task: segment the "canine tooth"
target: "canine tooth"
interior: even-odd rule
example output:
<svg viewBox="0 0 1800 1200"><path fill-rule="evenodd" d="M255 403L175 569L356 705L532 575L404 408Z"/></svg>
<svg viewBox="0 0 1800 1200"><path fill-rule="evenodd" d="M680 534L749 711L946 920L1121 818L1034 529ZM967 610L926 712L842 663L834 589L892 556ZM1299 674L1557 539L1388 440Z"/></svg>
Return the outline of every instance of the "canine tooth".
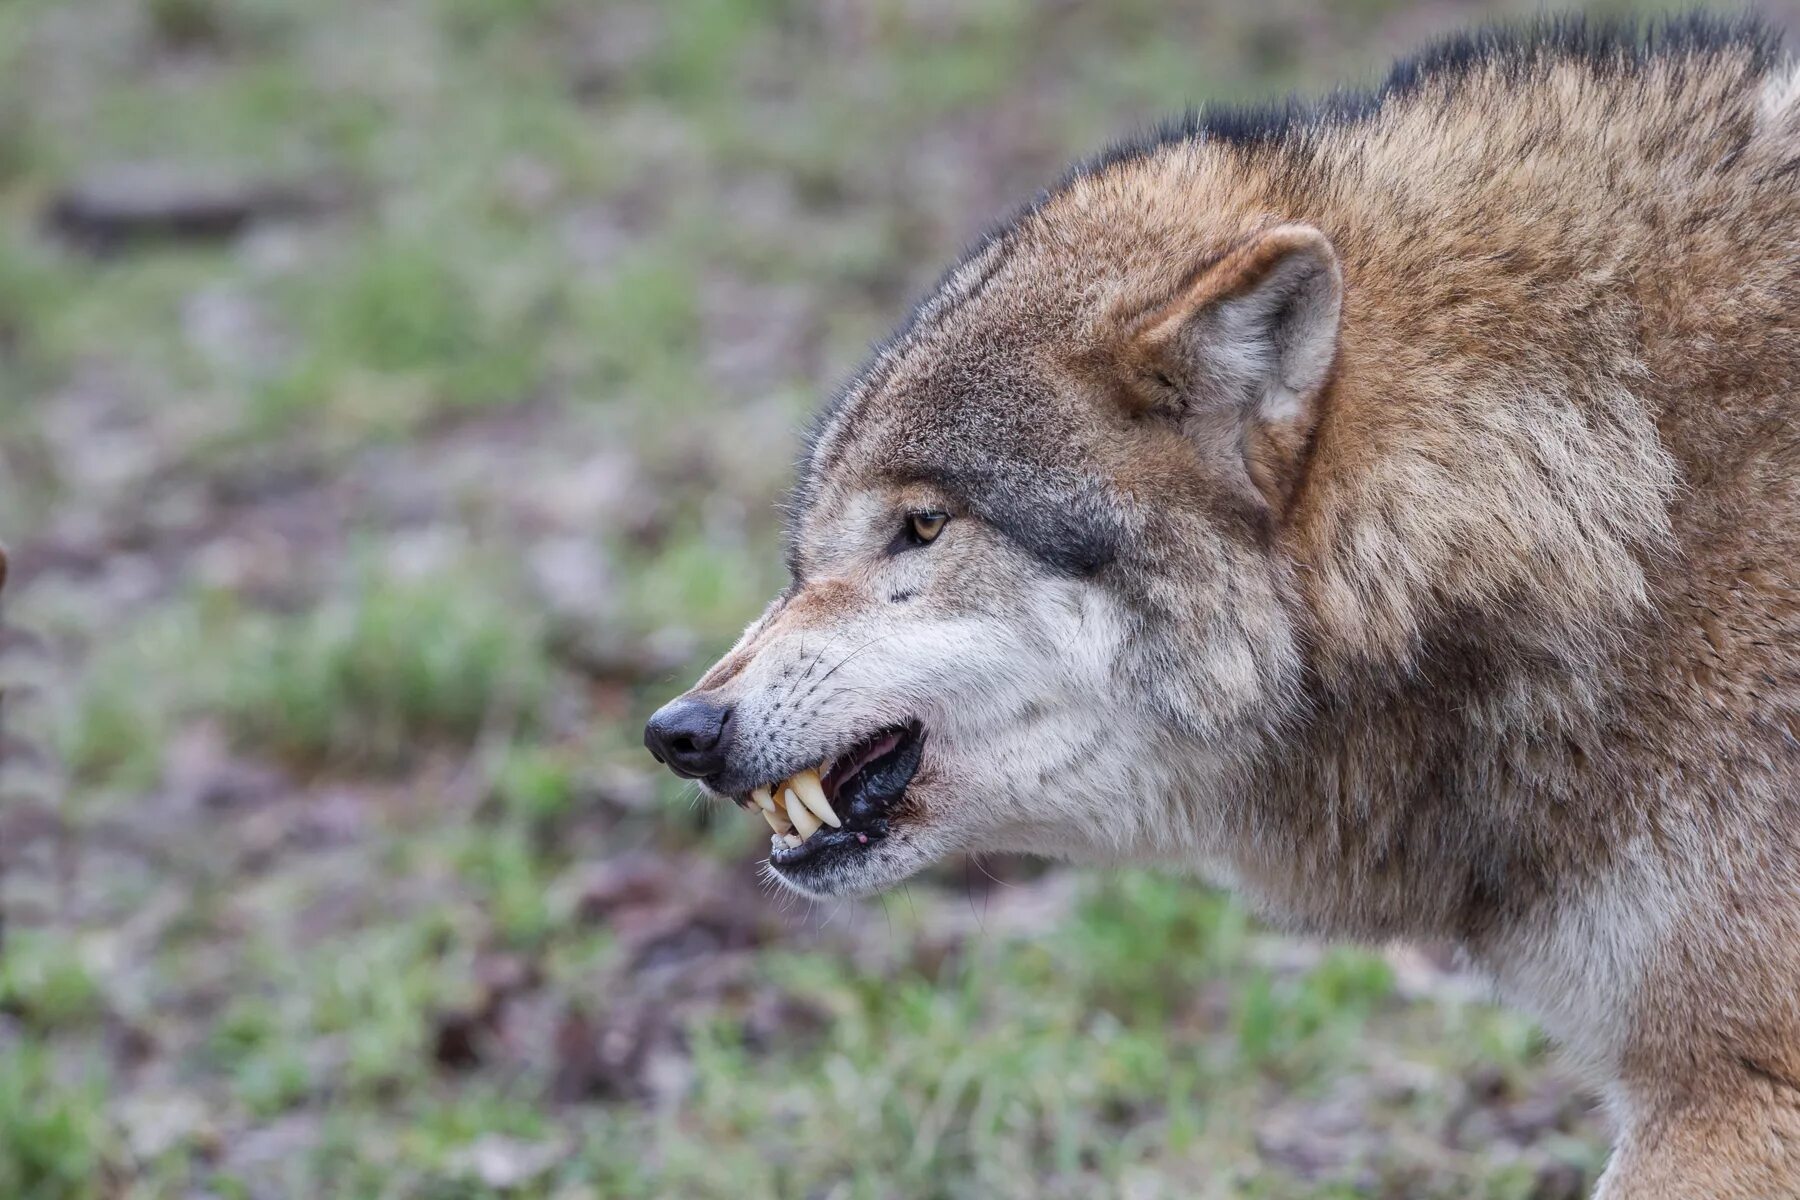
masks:
<svg viewBox="0 0 1800 1200"><path fill-rule="evenodd" d="M772 810L761 812L764 818L776 834L784 835L790 832L793 826L785 816L779 814Z"/></svg>
<svg viewBox="0 0 1800 1200"><path fill-rule="evenodd" d="M785 845L790 848L794 848L802 845L804 839L797 835L792 833L784 835Z"/></svg>
<svg viewBox="0 0 1800 1200"><path fill-rule="evenodd" d="M752 790L751 797L760 808L766 813L772 813L776 811L776 807L771 796L770 787L761 787Z"/></svg>
<svg viewBox="0 0 1800 1200"><path fill-rule="evenodd" d="M784 792L784 801L787 813L800 835L802 839L808 838L821 827L821 823L806 807L791 787Z"/></svg>
<svg viewBox="0 0 1800 1200"><path fill-rule="evenodd" d="M818 772L810 769L793 776L789 783L793 791L807 808L824 823L836 828L841 827L841 822L824 793Z"/></svg>

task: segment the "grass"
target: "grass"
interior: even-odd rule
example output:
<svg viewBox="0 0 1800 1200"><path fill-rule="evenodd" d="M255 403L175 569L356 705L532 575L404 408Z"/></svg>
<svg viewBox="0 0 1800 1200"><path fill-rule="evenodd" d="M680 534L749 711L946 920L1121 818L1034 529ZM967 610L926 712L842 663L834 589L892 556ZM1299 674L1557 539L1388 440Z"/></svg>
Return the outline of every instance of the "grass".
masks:
<svg viewBox="0 0 1800 1200"><path fill-rule="evenodd" d="M818 1022L793 1044L749 1046L735 1021L716 1022L697 1034L693 1099L678 1123L652 1124L646 1133L659 1164L658 1194L694 1196L1083 1196L1134 1177L1160 1195L1190 1184L1206 1195L1263 1194L1249 1117L1284 1085L1315 1096L1371 1070L1371 1054L1409 1056L1421 1072L1457 1070L1455 1039L1480 1029L1483 1047L1511 1042L1521 1052L1506 1064L1522 1071L1535 1065L1542 1047L1515 1034L1519 1019L1477 1009L1432 1014L1397 1001L1383 959L1339 950L1300 971L1276 970L1259 961L1268 939L1249 931L1241 911L1219 899L1197 901L1189 887L1147 876L1125 876L1091 893L1067 925L1043 941L980 940L950 960L924 968L904 955L886 971L857 971L810 955L771 960L768 977ZM1521 1194L1503 1172L1449 1177L1431 1194L1498 1196ZM768 1127L819 1132L814 1136L761 1144L756 1131ZM1333 1196L1338 1183L1272 1194ZM1374 1171L1400 1170L1372 1143ZM1201 1015L1216 1005L1229 1014L1222 1023Z"/></svg>
<svg viewBox="0 0 1800 1200"><path fill-rule="evenodd" d="M291 613L256 611L221 593L198 593L138 620L127 636L103 647L66 706L57 729L59 754L75 782L94 791L127 792L154 786L170 739L183 718L212 717L240 747L305 773L393 773L434 750L470 746L485 735L508 736L531 728L551 688L541 622L486 579L482 563L468 562L419 577L400 576L368 566L355 568L343 591L321 604Z"/></svg>
<svg viewBox="0 0 1800 1200"><path fill-rule="evenodd" d="M27 1029L41 1033L91 1024L102 1012L100 991L91 971L80 956L78 948L39 930L27 930L10 938L4 960L0 962L0 1010L13 1015Z"/></svg>
<svg viewBox="0 0 1800 1200"><path fill-rule="evenodd" d="M108 1166L114 1153L113 1136L104 1116L105 1089L98 1077L66 1083L57 1077L49 1054L27 1044L0 1051L0 1194L25 1198L63 1198L81 1200L102 1195Z"/></svg>
<svg viewBox="0 0 1800 1200"><path fill-rule="evenodd" d="M0 534L23 566L5 615L44 637L41 693L7 700L8 728L54 751L54 805L0 810L0 1195L40 1200L184 1197L1132 1197L1547 1196L1595 1175L1602 1135L1530 1023L1433 984L1385 948L1325 949L1282 938L1196 884L1142 874L1070 875L996 863L1003 886L949 869L871 907L791 912L754 887L755 836L646 763L637 735L646 712L732 639L781 583L778 506L805 413L982 224L1106 138L1188 103L1366 78L1388 56L1466 14L1404 4L1024 3L490 0L17 0L0 6ZM94 171L147 160L181 177L248 178L307 198L225 240L131 240L104 254L53 232L54 198Z"/></svg>
<svg viewBox="0 0 1800 1200"><path fill-rule="evenodd" d="M402 435L431 415L473 406L516 403L534 393L541 354L529 312L533 297L498 297L448 264L439 248L424 241L381 237L371 245L343 249L350 261L338 277L300 282L287 305L304 352L260 388L254 402L260 436L271 436L307 422L353 436Z"/></svg>
<svg viewBox="0 0 1800 1200"><path fill-rule="evenodd" d="M240 742L294 763L341 769L401 767L429 745L468 745L490 728L509 731L529 726L543 704L548 684L539 627L493 592L461 574L403 581L363 572L346 596L296 616L242 620L228 637L234 642L222 656L224 675L215 704Z"/></svg>

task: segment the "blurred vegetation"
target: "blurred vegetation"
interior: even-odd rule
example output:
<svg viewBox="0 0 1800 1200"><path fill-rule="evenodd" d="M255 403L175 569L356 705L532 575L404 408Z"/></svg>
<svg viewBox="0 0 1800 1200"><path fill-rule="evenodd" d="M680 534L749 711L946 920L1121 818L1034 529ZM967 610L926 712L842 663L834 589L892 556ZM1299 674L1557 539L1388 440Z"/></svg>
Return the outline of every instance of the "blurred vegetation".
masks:
<svg viewBox="0 0 1800 1200"><path fill-rule="evenodd" d="M780 582L777 518L803 416L962 241L1077 155L1172 108L1366 80L1417 40L1528 6L1258 3L795 0L13 0L0 6L0 535L15 551L7 618L42 639L0 653L11 727L53 753L50 768L0 775L0 1196L65 1200L105 1197L1335 1197L1577 1197L1598 1167L1602 1133L1527 1021L1480 1005L1432 953L1324 948L1274 935L1196 884L1135 874L1079 875L1012 861L953 865L882 903L791 909L756 886L757 833L648 767L636 735L646 711L729 640Z"/></svg>

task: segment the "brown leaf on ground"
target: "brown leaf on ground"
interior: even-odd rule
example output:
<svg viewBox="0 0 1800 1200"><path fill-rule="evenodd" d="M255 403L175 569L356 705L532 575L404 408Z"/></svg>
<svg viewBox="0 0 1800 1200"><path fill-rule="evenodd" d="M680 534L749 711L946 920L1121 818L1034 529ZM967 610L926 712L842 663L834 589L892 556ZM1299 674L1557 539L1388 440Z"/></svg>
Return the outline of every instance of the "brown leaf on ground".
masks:
<svg viewBox="0 0 1800 1200"><path fill-rule="evenodd" d="M556 907L569 911L577 920L606 923L615 932L633 970L644 970L755 947L775 936L773 917L761 893L739 873L694 860L646 854L619 857L585 869L564 887Z"/></svg>
<svg viewBox="0 0 1800 1200"><path fill-rule="evenodd" d="M1523 1092L1497 1067L1485 1066L1469 1072L1465 1080L1465 1095L1445 1119L1444 1140L1451 1145L1474 1148L1504 1142L1522 1146L1534 1143L1551 1134L1574 1131L1588 1110L1587 1102L1562 1081L1553 1078L1537 1080Z"/></svg>
<svg viewBox="0 0 1800 1200"><path fill-rule="evenodd" d="M1529 1200L1580 1200L1588 1195L1590 1181L1586 1172L1571 1162L1546 1163L1537 1170Z"/></svg>
<svg viewBox="0 0 1800 1200"><path fill-rule="evenodd" d="M496 1039L503 1038L507 1006L517 995L540 986L543 977L537 963L518 954L495 953L479 956L473 967L475 995L470 1004L440 1013L433 1022L432 1057L439 1066L452 1070L470 1070L485 1062Z"/></svg>
<svg viewBox="0 0 1800 1200"><path fill-rule="evenodd" d="M806 1047L817 1041L831 1026L831 1014L819 1004L772 987L763 987L754 992L742 1019L742 1029L747 1045L753 1049L770 1050L776 1047Z"/></svg>
<svg viewBox="0 0 1800 1200"><path fill-rule="evenodd" d="M171 742L166 761L164 790L172 807L183 812L239 812L280 797L293 789L285 775L267 764L235 756L222 732L213 725L198 725Z"/></svg>
<svg viewBox="0 0 1800 1200"><path fill-rule="evenodd" d="M596 1019L571 1006L555 1029L554 1046L557 1062L551 1086L552 1095L559 1101L616 1100L643 1096L647 1086L644 1075L655 1041L670 1034L667 1020L658 1006L646 1001L630 1001L614 1006L603 1018Z"/></svg>
<svg viewBox="0 0 1800 1200"><path fill-rule="evenodd" d="M674 865L660 856L646 854L625 856L598 863L584 869L570 886L573 892L572 914L578 921L593 922L608 920L616 911L666 905L680 886Z"/></svg>

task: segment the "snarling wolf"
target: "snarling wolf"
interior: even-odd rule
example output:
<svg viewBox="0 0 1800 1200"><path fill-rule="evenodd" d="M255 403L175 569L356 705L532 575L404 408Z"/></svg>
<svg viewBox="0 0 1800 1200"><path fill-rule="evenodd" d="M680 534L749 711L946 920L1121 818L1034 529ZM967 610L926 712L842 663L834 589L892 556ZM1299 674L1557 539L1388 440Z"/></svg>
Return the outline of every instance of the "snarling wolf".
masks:
<svg viewBox="0 0 1800 1200"><path fill-rule="evenodd" d="M769 820L773 878L814 896L878 890L955 851L1004 850L1191 869L1236 887L1278 923L1353 939L1448 938L1591 1070L1617 1115L1620 1139L1599 1191L1608 1198L1800 1196L1800 74L1759 27L1690 18L1644 31L1566 21L1462 37L1400 64L1378 90L1255 111L1205 111L1080 166L973 247L817 419L792 504L788 587L696 687L655 714L645 736L659 759Z"/></svg>

